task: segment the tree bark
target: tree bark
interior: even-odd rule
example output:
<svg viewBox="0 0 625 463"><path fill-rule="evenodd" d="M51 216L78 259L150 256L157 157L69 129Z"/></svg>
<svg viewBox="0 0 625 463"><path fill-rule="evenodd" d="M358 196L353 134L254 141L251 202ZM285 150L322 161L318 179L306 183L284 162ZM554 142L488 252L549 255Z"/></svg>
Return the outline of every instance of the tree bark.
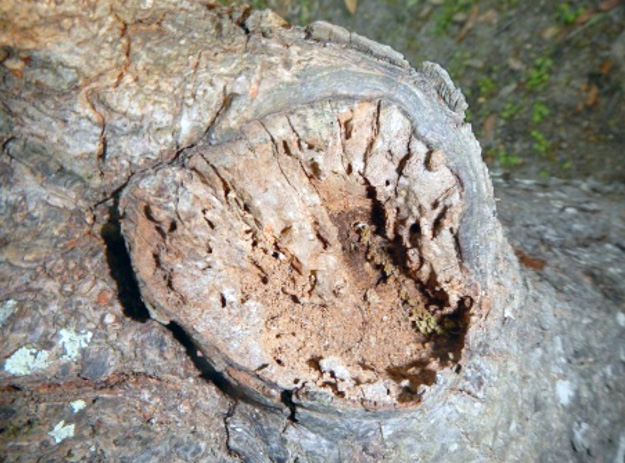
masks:
<svg viewBox="0 0 625 463"><path fill-rule="evenodd" d="M622 325L623 283L614 276L604 294L591 293L582 271L565 282L564 299L542 277L551 277L546 250L516 244L521 268L497 218L493 189L470 125L464 122L465 99L441 67L427 62L415 70L396 51L327 23L315 23L304 29L292 27L272 13L199 2L160 2L148 7L139 2L74 4L2 3L1 31L2 235L0 328L3 332L0 448L8 461L277 461L561 461L625 454ZM593 380L573 366L575 346L596 339L578 324L591 324L614 348L586 348L601 356L609 391L589 392ZM623 213L609 200L602 207L617 217L601 239L616 244L623 229ZM584 268L623 272L617 263L594 254ZM608 304L612 324L599 313L576 310L580 304ZM612 434L607 444L598 429ZM523 219L535 213L517 210ZM566 261L552 255L563 269Z"/></svg>

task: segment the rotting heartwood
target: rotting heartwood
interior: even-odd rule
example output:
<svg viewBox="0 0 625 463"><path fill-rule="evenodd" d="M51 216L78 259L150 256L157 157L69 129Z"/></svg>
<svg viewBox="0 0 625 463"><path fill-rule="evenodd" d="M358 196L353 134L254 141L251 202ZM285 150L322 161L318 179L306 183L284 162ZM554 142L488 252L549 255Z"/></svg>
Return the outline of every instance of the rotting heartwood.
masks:
<svg viewBox="0 0 625 463"><path fill-rule="evenodd" d="M420 401L421 385L431 385L437 371L459 359L472 297L467 287L468 275L459 250L457 233L464 207L462 186L446 162L443 151L428 146L414 134L411 123L397 106L381 101L355 103L337 101L304 106L287 114L279 113L245 125L241 136L217 147L201 143L182 157L179 165L165 167L135 180L124 193L124 229L144 296L158 320L183 319L193 327L194 337L213 345L213 353L222 358L222 369L233 368L273 389L297 391L303 395L326 391L339 401L375 408L391 408Z"/></svg>

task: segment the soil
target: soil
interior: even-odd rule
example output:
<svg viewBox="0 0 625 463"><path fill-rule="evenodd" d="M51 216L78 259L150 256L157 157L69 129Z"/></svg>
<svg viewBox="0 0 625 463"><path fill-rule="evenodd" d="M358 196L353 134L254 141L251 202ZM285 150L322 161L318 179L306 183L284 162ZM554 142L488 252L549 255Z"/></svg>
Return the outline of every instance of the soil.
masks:
<svg viewBox="0 0 625 463"><path fill-rule="evenodd" d="M356 10L352 15L341 0L258 0L250 2L257 8L271 8L294 24L305 25L316 20L328 21L390 46L403 53L414 67L425 60L442 64L467 97L470 121L483 149L483 156L489 166L520 177L594 178L606 182L624 182L625 167L622 161L625 142L625 5L622 0L521 1L511 0L358 0Z"/></svg>

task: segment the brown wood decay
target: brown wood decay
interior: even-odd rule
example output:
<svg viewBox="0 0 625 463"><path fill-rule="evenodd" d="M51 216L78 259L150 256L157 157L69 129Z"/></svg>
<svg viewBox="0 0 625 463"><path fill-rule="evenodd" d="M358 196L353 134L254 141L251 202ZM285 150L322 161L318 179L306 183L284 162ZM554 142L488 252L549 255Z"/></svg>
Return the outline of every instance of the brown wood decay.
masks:
<svg viewBox="0 0 625 463"><path fill-rule="evenodd" d="M420 400L420 384L433 381L437 368L459 360L459 341L467 327L463 315L468 297L462 283L466 272L459 257L455 233L463 210L462 189L445 164L444 153L429 148L412 134L410 123L397 107L381 102L338 105L330 115L324 105L310 105L286 115L278 114L244 126L242 138L214 148L201 144L180 160L183 167L160 170L157 175L145 175L126 190L122 206L125 210L124 228L144 295L158 318L181 320L194 327L200 347L206 339L225 355L224 361L283 389L329 388L337 398L376 407Z"/></svg>

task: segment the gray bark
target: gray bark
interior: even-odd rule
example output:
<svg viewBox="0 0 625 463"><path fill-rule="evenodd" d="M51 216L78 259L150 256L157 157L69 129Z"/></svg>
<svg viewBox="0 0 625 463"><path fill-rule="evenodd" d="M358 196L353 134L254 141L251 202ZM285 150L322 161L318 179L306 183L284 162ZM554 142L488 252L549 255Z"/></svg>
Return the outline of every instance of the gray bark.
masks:
<svg viewBox="0 0 625 463"><path fill-rule="evenodd" d="M243 461L255 462L378 461L625 461L625 318L622 256L625 217L619 189L599 197L593 184L530 183L496 180L501 201L496 209L492 185L469 124L464 122L465 101L444 70L429 62L415 70L394 50L326 23L315 23L305 30L289 26L272 13L189 2L62 4L0 2L1 142L0 355L0 454L8 461ZM497 209L505 224L513 249L504 236Z"/></svg>

